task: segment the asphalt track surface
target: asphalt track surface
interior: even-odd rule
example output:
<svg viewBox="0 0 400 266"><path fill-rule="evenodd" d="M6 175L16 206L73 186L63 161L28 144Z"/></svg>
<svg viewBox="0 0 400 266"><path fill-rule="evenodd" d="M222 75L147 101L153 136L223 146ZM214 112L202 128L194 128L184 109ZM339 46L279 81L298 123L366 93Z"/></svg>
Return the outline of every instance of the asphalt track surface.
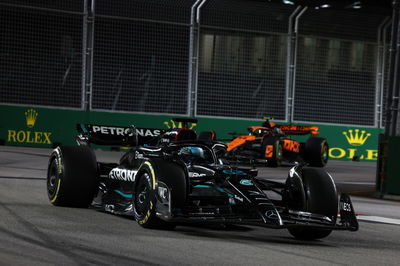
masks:
<svg viewBox="0 0 400 266"><path fill-rule="evenodd" d="M147 230L140 227L134 220L89 209L53 207L47 199L45 179L48 157L50 149L23 148L0 146L0 265L399 265L400 257L400 202L353 196L352 200L361 226L359 232L336 231L323 240L311 241L300 241L293 239L286 230L276 230L250 226L210 227L179 226L172 231ZM348 192L372 191L375 180L375 164L358 162L330 162L327 169L332 175L340 190ZM277 169L264 168L260 170L259 176L284 181L289 167L285 166ZM100 161L117 161L120 154L115 152L96 152Z"/></svg>

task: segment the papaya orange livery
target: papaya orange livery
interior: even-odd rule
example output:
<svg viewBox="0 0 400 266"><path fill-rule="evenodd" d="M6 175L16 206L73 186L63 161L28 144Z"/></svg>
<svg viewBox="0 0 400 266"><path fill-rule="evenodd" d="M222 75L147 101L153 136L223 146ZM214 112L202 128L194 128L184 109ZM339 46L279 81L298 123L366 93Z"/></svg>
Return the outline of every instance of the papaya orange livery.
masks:
<svg viewBox="0 0 400 266"><path fill-rule="evenodd" d="M281 161L294 162L303 162L307 163L311 166L320 167L325 166L328 160L329 148L327 140L324 138L318 137L319 133L319 127L315 126L291 125L277 125L269 120L273 118L266 117L261 126L251 126L247 127L249 134L236 137L231 142L227 144L227 157L231 160L255 163L254 162L266 163L267 166L272 166L276 167L280 165ZM291 137L291 135L309 135L308 141L301 142Z"/></svg>
<svg viewBox="0 0 400 266"><path fill-rule="evenodd" d="M265 153L265 157L268 158L272 158L273 154L273 145L267 145L266 148Z"/></svg>
<svg viewBox="0 0 400 266"><path fill-rule="evenodd" d="M294 140L286 139L284 139L283 142L283 146L284 150L288 150L287 151L299 153L300 151L300 143Z"/></svg>
<svg viewBox="0 0 400 266"><path fill-rule="evenodd" d="M283 132L284 133L288 135L303 135L310 134L313 136L317 136L319 133L319 127L315 126L308 126L290 125L282 125L278 126Z"/></svg>
<svg viewBox="0 0 400 266"><path fill-rule="evenodd" d="M248 141L253 141L257 138L255 136L249 135L244 135L236 138L231 142L227 144L227 150L228 152L242 145Z"/></svg>

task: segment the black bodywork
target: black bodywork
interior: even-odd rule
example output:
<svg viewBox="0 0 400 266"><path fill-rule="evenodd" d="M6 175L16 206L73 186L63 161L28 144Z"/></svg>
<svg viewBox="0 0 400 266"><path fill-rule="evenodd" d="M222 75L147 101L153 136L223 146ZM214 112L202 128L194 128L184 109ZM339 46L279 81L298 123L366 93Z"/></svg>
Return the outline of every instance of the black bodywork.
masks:
<svg viewBox="0 0 400 266"><path fill-rule="evenodd" d="M320 227L334 229L357 230L357 224L352 207L348 209L339 208L341 219L337 221L336 217L330 217L315 213L306 212L289 208L290 200L287 195L291 193L288 183L292 178L301 180L303 165L297 165L291 169L286 184L257 178L257 169L238 168L230 164L224 159L225 145L218 142L197 140L194 130L182 128L161 132L152 145L135 145L123 155L119 164L98 163L99 175L99 187L98 192L93 202L93 207L119 214L134 215L135 183L142 167L146 164L151 165L155 173L156 198L154 203L157 217L168 222L210 222L258 225L275 228L283 228L295 226ZM174 197L167 194L182 193L168 186L170 176L165 177L159 165L165 162L175 165L184 170L185 176L185 191L183 197L186 202L173 202ZM339 207L349 200L348 196L342 194ZM194 154L192 150L202 150L202 155ZM163 183L162 193L158 188L159 183ZM269 197L270 193L275 194L275 200ZM88 137L93 137L93 132L89 132ZM94 139L104 139L97 135ZM81 129L89 127L80 125ZM86 130L80 130L82 134ZM136 137L135 143L139 142Z"/></svg>
<svg viewBox="0 0 400 266"><path fill-rule="evenodd" d="M91 143L103 143L110 142L124 146L131 145L130 149L122 156L119 163L108 163L93 161L97 164L94 176L96 187L93 191L90 201L93 208L117 214L134 216L141 226L147 227L150 222L160 221L165 224L174 225L184 223L209 223L254 225L275 228L287 228L302 238L307 238L308 231L313 234L312 239L325 237L332 230L344 230L357 231L358 225L350 199L347 195L342 194L339 200L332 178L322 169L315 169L300 165L296 165L290 170L285 183L258 178L256 169L239 168L225 161L226 148L225 144L209 140L197 140L195 131L188 129L174 129L160 133L151 139L151 145L137 145L141 141L134 127L125 128L123 135L110 134L106 129L93 132L93 125L78 125L79 134L77 141L82 147ZM50 159L48 175L48 192L50 201L55 205L68 206L69 202L64 200L66 193L61 184L68 183L66 168L72 165L61 153L69 150L60 146L54 151L55 156ZM310 204L318 207L307 209ZM316 182L320 175L324 179ZM325 188L330 193L323 193ZM83 181L77 180L76 185ZM314 202L308 202L312 197ZM336 216L339 211L340 219ZM320 233L315 235L315 230Z"/></svg>

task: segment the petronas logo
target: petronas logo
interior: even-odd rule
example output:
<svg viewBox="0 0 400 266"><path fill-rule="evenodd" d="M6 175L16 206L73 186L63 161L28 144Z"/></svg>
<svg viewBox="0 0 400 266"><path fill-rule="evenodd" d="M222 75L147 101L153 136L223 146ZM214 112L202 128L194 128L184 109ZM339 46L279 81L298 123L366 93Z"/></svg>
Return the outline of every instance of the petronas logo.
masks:
<svg viewBox="0 0 400 266"><path fill-rule="evenodd" d="M366 133L365 129L360 132L360 130L359 129L355 129L353 133L353 130L348 130L348 132L343 132L349 144L353 146L362 146L371 135L370 133Z"/></svg>
<svg viewBox="0 0 400 266"><path fill-rule="evenodd" d="M34 127L35 124L38 116L38 112L36 110L32 109L28 109L25 113L26 123L27 127L31 128Z"/></svg>

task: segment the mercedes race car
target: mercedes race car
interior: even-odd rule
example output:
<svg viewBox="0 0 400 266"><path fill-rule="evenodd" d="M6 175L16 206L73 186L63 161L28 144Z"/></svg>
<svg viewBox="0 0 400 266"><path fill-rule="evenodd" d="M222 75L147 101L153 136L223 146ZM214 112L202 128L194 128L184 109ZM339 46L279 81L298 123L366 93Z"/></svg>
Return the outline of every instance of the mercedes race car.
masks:
<svg viewBox="0 0 400 266"><path fill-rule="evenodd" d="M329 157L329 146L326 139L318 137L319 132L318 127L314 126L282 125L277 125L269 120L269 118L264 118L267 120L260 126L252 126L248 128L249 134L236 137L227 144L228 157L232 160L237 160L245 162L264 162L269 166L275 167L280 166L282 161L295 162L303 162L307 163L311 166L318 167L322 167L326 165ZM310 136L306 142L300 142L291 138L290 135L307 135L310 134Z"/></svg>
<svg viewBox="0 0 400 266"><path fill-rule="evenodd" d="M153 145L140 145L138 129L134 127L123 128L114 126L112 131L106 127L93 125L79 125L78 146L58 146L52 153L49 160L47 178L47 191L50 202L55 206L89 207L116 214L132 216L141 227L150 228L172 229L177 225L188 223L240 224L260 226L279 229L286 228L297 239L309 240L327 237L334 230L358 231L358 224L350 198L344 194L338 196L335 185L330 175L321 168L313 168L302 165L295 165L290 171L285 183L276 182L257 177L257 169L236 168L225 160L226 145L211 140L199 140L193 130L186 128L168 130L152 140ZM100 144L110 144L131 147L117 163L98 162L94 152L88 147L89 143Z"/></svg>

